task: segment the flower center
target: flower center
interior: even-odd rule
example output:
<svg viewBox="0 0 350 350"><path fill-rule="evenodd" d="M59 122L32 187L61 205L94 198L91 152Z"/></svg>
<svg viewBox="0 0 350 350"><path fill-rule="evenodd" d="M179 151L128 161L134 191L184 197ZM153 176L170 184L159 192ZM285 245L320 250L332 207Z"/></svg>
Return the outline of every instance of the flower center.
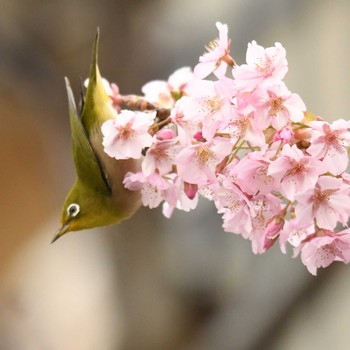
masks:
<svg viewBox="0 0 350 350"><path fill-rule="evenodd" d="M271 99L269 103L269 114L272 116L276 116L278 112L279 112L284 109L283 104L283 100L281 97L278 97Z"/></svg>
<svg viewBox="0 0 350 350"><path fill-rule="evenodd" d="M197 163L201 166L202 166L208 163L215 163L215 155L213 151L204 146L201 147L200 146L196 153L196 157Z"/></svg>
<svg viewBox="0 0 350 350"><path fill-rule="evenodd" d="M304 173L306 169L304 163L302 162L297 162L296 160L292 159L290 161L292 166L291 167L287 172L287 174L285 175L292 176L293 176Z"/></svg>
<svg viewBox="0 0 350 350"><path fill-rule="evenodd" d="M130 126L130 125L127 124L122 128L119 129L119 132L117 138L120 139L126 140L132 137L135 132Z"/></svg>
<svg viewBox="0 0 350 350"><path fill-rule="evenodd" d="M257 71L265 77L271 74L272 59L269 57L265 57L265 61L261 58L259 58L255 64Z"/></svg>
<svg viewBox="0 0 350 350"><path fill-rule="evenodd" d="M162 144L158 144L157 146L149 150L149 151L152 155L154 157L158 160L164 158L169 158L168 147L168 145Z"/></svg>

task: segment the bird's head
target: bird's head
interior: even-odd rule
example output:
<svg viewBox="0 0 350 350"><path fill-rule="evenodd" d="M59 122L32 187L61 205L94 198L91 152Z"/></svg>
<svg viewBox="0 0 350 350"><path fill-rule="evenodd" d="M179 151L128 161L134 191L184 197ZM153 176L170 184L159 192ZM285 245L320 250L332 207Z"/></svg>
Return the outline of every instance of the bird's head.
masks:
<svg viewBox="0 0 350 350"><path fill-rule="evenodd" d="M91 188L85 186L78 180L77 180L68 195L63 206L61 216L61 228L56 233L52 241L52 243L65 234L72 231L77 231L96 227L109 225L120 221L124 218L121 212L118 216L118 211L114 208L109 197L92 190Z"/></svg>

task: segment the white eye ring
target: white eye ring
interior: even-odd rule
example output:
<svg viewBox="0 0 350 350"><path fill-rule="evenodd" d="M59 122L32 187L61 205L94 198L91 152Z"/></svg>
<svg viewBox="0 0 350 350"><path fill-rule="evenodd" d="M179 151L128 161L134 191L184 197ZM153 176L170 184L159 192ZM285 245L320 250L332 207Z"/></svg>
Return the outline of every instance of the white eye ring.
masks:
<svg viewBox="0 0 350 350"><path fill-rule="evenodd" d="M80 208L78 204L74 203L73 203L69 205L67 209L67 214L68 214L70 218L72 218L78 215L80 211Z"/></svg>

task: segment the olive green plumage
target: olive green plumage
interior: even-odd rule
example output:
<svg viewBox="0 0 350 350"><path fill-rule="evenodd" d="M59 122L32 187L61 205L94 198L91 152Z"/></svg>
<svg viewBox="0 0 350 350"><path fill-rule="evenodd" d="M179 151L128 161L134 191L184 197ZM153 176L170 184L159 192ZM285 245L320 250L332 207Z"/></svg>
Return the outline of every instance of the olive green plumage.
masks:
<svg viewBox="0 0 350 350"><path fill-rule="evenodd" d="M97 63L99 33L97 33L94 48L93 58L86 95L83 104L81 115L79 116L75 103L73 94L68 79L66 80L69 108L69 113L72 136L72 151L77 177L74 184L65 201L62 212L61 221L62 226L54 237L53 242L69 231L74 231L117 223L124 219L128 218L140 207L140 196L139 192L130 191L124 188L122 182L126 172L130 171L135 172L139 170L139 161L134 159L124 160L117 160L110 157L103 151L101 127L104 122L115 117L107 94L103 86Z"/></svg>

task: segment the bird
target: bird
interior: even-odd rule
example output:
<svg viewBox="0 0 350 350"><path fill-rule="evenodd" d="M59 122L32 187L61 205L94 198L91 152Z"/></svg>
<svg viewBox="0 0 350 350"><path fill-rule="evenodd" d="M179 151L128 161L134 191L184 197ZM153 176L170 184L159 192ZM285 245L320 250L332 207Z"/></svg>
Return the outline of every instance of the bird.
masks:
<svg viewBox="0 0 350 350"><path fill-rule="evenodd" d="M126 172L137 172L140 168L140 160L136 159L117 160L108 156L104 151L102 143L103 136L100 128L104 122L115 117L115 113L103 85L101 76L98 66L98 56L99 30L97 30L93 51L93 58L85 98L82 99L79 114L69 80L65 78L68 100L69 114L72 139L72 151L76 174L76 179L64 202L61 215L61 226L52 239L52 243L68 232L75 231L113 224L129 218L137 211L141 204L141 196L139 191L130 191L123 186L123 180Z"/></svg>

